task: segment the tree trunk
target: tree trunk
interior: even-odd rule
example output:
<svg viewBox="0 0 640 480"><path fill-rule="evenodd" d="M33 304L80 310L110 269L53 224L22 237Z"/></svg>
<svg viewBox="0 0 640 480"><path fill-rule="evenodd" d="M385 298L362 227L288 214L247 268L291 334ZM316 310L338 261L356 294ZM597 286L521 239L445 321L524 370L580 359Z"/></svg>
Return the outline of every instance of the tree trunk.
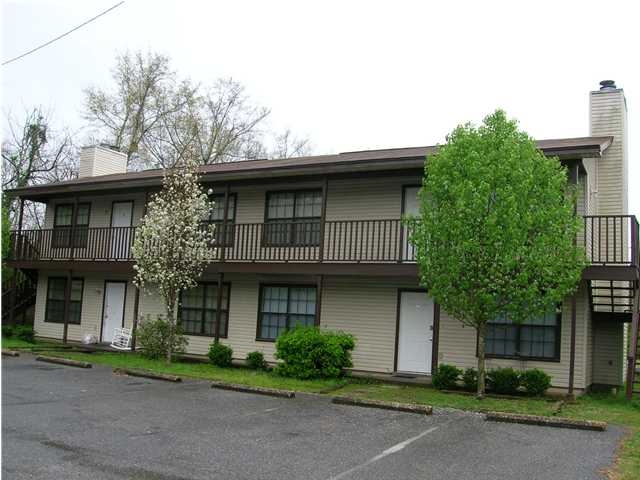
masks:
<svg viewBox="0 0 640 480"><path fill-rule="evenodd" d="M487 326L484 322L477 326L478 340L478 362L477 366L478 374L477 397L479 399L484 398L485 392L485 379L486 375L485 366L485 342Z"/></svg>
<svg viewBox="0 0 640 480"><path fill-rule="evenodd" d="M177 312L176 305L177 301L175 300L176 296L171 296L168 302L167 311L167 320L169 329L167 341L166 363L167 365L171 364L172 360L172 350L174 342L176 319L175 317Z"/></svg>

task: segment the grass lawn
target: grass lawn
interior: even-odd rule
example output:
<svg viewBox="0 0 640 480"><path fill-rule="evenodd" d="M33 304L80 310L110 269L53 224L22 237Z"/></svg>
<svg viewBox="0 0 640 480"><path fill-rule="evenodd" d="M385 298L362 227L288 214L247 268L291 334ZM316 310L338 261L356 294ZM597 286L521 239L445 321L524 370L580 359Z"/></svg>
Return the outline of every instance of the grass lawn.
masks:
<svg viewBox="0 0 640 480"><path fill-rule="evenodd" d="M474 411L495 411L541 415L553 415L556 402L543 399L500 399L488 397L481 401L477 400L474 396L451 393L444 393L430 387L411 385L386 384L378 382L362 382L356 383L350 383L340 390L338 394L362 398L411 403L416 403L430 405L436 407L443 407Z"/></svg>
<svg viewBox="0 0 640 480"><path fill-rule="evenodd" d="M1 345L3 349L10 349L14 350L27 349L49 347L60 346L62 343L48 342L36 340L33 343L27 342L18 338L10 337L5 337L3 336L1 340Z"/></svg>
<svg viewBox="0 0 640 480"><path fill-rule="evenodd" d="M622 443L618 453L617 464L608 476L613 479L628 480L640 478L640 399L635 399L629 402L622 391L619 395L591 394L579 397L575 404L567 405L562 408L561 415L567 417L594 420L602 420L627 427L628 434Z"/></svg>
<svg viewBox="0 0 640 480"><path fill-rule="evenodd" d="M134 353L122 353L100 352L90 353L68 352L51 352L52 355L99 364L105 364L113 367L132 368L138 368L181 376L201 379L222 381L231 383L308 392L319 392L329 389L336 388L346 382L342 379L332 380L299 380L282 377L270 372L258 371L245 368L219 368L207 363L175 362L170 365L166 365L164 360L150 360Z"/></svg>

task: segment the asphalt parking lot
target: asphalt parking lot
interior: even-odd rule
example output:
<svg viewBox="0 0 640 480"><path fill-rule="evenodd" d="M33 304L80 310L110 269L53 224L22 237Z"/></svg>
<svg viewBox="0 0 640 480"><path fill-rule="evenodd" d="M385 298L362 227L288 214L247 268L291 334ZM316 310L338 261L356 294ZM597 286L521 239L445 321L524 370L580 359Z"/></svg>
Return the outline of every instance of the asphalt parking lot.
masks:
<svg viewBox="0 0 640 480"><path fill-rule="evenodd" d="M284 399L211 389L206 381L177 384L113 375L110 368L97 366L87 370L37 362L29 355L2 360L2 473L4 479L124 479L174 480L183 479L472 479L601 479L601 470L611 464L621 431L614 426L602 433L485 422L480 415L451 411L426 416L331 404L327 398L312 396Z"/></svg>

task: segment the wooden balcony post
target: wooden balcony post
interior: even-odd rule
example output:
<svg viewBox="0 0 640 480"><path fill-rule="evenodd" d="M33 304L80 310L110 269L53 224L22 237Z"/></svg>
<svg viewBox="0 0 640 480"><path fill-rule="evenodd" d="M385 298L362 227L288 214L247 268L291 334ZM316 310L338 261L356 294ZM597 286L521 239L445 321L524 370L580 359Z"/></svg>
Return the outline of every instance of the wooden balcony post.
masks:
<svg viewBox="0 0 640 480"><path fill-rule="evenodd" d="M76 196L74 197L73 208L72 221L70 233L70 259L73 260L75 256L75 236L77 220L78 212L78 197Z"/></svg>
<svg viewBox="0 0 640 480"><path fill-rule="evenodd" d="M220 272L218 275L217 294L216 317L216 322L214 336L214 341L217 343L220 337L220 327L222 315L222 306L224 282L224 273Z"/></svg>
<svg viewBox="0 0 640 480"><path fill-rule="evenodd" d="M22 259L24 252L25 247L21 232L22 232L24 213L24 198L20 197L19 201L20 201L17 230L17 235L14 236L14 258L18 259ZM18 251L21 252L16 256Z"/></svg>
<svg viewBox="0 0 640 480"><path fill-rule="evenodd" d="M17 230L17 234L13 234L13 242L12 255L14 259L20 259L22 255L22 251L24 250L23 245L24 244L21 233L23 221L24 207L24 198L20 196L19 203L19 209ZM12 288L11 299L11 303L9 311L9 322L12 326L15 321L15 312L17 300L17 269L14 268L11 282ZM17 254L19 250L20 254Z"/></svg>
<svg viewBox="0 0 640 480"><path fill-rule="evenodd" d="M322 187L322 199L321 214L319 238L318 257L318 262L322 262L324 259L325 230L326 224L326 209L327 203L328 183L328 179L326 176Z"/></svg>
<svg viewBox="0 0 640 480"><path fill-rule="evenodd" d="M324 276L319 274L316 278L316 287L317 291L316 293L315 324L317 326L319 326L321 321L321 311L323 291L323 284Z"/></svg>
<svg viewBox="0 0 640 480"><path fill-rule="evenodd" d="M224 210L223 215L222 230L223 238L217 242L219 246L217 247L221 249L219 257L219 262L224 262L226 257L226 250L227 238L229 238L229 234L227 230L228 226L228 221L230 189L230 185L228 183L225 188L224 201Z"/></svg>
<svg viewBox="0 0 640 480"><path fill-rule="evenodd" d="M134 307L133 316L132 329L131 350L135 352L136 346L136 333L138 321L139 311L139 304L140 290L137 286L135 288Z"/></svg>
<svg viewBox="0 0 640 480"><path fill-rule="evenodd" d="M20 197L19 201L20 201L19 213L18 218L18 224L17 226L18 232L21 232L23 224L24 210L24 198Z"/></svg>
<svg viewBox="0 0 640 480"><path fill-rule="evenodd" d="M576 292L571 298L571 314L570 337L570 356L568 388L568 394L571 398L574 394L575 359L576 337L576 325L577 305ZM573 171L573 183L577 185L578 183L578 165L576 164ZM577 197L574 203L574 215L577 215ZM573 245L577 246L577 237L573 237Z"/></svg>
<svg viewBox="0 0 640 480"><path fill-rule="evenodd" d="M627 369L625 395L628 400L632 399L634 391L633 391L636 373L636 363L638 346L639 324L640 305L639 304L639 290L635 289L632 309L631 336L629 343L629 349L627 353Z"/></svg>
<svg viewBox="0 0 640 480"><path fill-rule="evenodd" d="M577 301L576 297L577 293L571 296L571 314L570 337L570 346L569 369L568 391L568 395L571 397L574 393L574 384L575 364L576 330Z"/></svg>
<svg viewBox="0 0 640 480"><path fill-rule="evenodd" d="M135 353L136 347L136 333L138 324L139 310L140 289L135 286L134 306L132 326L132 335L131 348ZM145 196L142 216L144 217L147 212L147 207L149 200L149 190L145 190ZM135 235L135 229L131 232Z"/></svg>
<svg viewBox="0 0 640 480"><path fill-rule="evenodd" d="M70 313L70 309L72 276L72 270L68 270L66 278L65 296L64 303L64 314L63 337L63 343L66 344L68 336L68 326Z"/></svg>
<svg viewBox="0 0 640 480"><path fill-rule="evenodd" d="M9 310L9 324L13 326L15 319L15 309L17 301L17 269L13 269L13 275L11 281L11 302Z"/></svg>

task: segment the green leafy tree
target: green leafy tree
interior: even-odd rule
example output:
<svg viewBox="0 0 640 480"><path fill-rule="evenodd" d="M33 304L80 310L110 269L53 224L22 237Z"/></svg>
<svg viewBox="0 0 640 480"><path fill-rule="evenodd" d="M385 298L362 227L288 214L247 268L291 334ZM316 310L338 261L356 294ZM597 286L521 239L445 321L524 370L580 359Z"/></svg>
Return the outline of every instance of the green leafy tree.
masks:
<svg viewBox="0 0 640 480"><path fill-rule="evenodd" d="M478 398L485 395L485 340L488 322L505 315L513 322L519 323L530 317L542 315L566 296L575 292L585 263L584 251L574 243L581 226L575 214L575 191L568 181L568 172L556 158L547 158L526 133L519 130L516 122L508 119L503 111L499 110L485 118L480 128L467 124L457 127L437 153L427 158L423 186L420 192L420 215L408 219L422 284L443 309L463 323L476 329L478 334Z"/></svg>

